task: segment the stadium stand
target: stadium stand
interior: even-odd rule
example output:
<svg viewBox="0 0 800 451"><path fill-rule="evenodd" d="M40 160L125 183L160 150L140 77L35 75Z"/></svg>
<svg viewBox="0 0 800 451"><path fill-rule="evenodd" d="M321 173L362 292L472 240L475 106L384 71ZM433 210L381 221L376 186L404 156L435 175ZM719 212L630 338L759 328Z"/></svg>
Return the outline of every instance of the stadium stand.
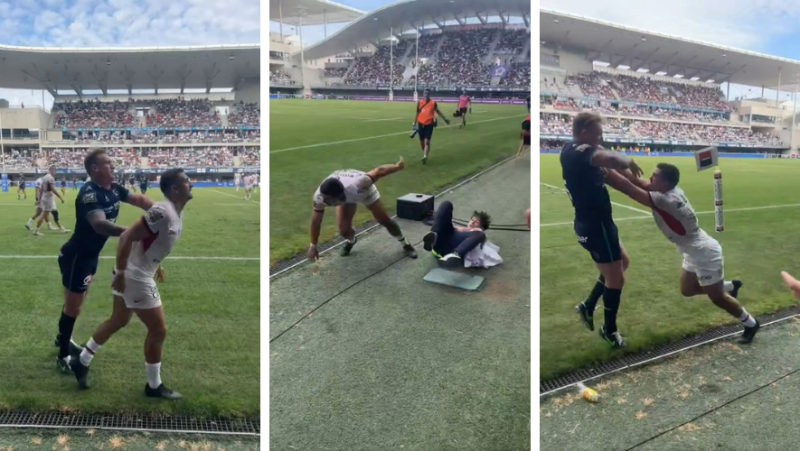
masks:
<svg viewBox="0 0 800 451"><path fill-rule="evenodd" d="M676 122L610 118L606 118L604 122L604 135L614 135L622 139L639 140L647 139L664 140L681 140L706 143L721 142L727 142L752 146L776 146L780 144L780 139L776 136L758 132L745 127L739 127L692 124ZM571 136L571 115L565 114L540 113L540 134L547 135Z"/></svg>

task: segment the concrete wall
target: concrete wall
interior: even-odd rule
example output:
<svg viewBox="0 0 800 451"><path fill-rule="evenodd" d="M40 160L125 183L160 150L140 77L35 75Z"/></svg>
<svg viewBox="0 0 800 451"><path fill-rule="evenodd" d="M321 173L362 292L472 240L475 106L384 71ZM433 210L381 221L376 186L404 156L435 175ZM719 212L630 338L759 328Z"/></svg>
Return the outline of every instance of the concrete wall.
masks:
<svg viewBox="0 0 800 451"><path fill-rule="evenodd" d="M39 108L16 108L12 109L0 109L0 121L3 129L42 129L47 128L50 115Z"/></svg>
<svg viewBox="0 0 800 451"><path fill-rule="evenodd" d="M257 79L249 79L244 81L239 88L239 90L235 92L235 102L243 101L249 103L260 103L260 80L256 78Z"/></svg>
<svg viewBox="0 0 800 451"><path fill-rule="evenodd" d="M588 72L593 70L592 62L587 60L584 53L562 48L557 54L560 60L560 68L565 70L570 74L581 72Z"/></svg>

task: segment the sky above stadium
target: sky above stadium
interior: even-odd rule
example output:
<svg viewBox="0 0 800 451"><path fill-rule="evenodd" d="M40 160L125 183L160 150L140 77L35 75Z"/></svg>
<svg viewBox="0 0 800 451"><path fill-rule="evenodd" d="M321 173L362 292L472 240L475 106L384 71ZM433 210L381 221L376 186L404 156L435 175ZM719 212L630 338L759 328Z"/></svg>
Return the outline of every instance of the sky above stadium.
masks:
<svg viewBox="0 0 800 451"><path fill-rule="evenodd" d="M800 60L800 28L796 26L800 18L797 0L614 0L612 8L608 3L589 0L540 0L540 7L607 21L636 28L712 43L793 59ZM731 96L757 97L761 95L761 89L731 84ZM775 91L766 90L765 97L775 99ZM787 95L782 95L780 100L786 100ZM723 83L723 92L728 88Z"/></svg>
<svg viewBox="0 0 800 451"><path fill-rule="evenodd" d="M260 42L260 0L134 0L0 0L0 44L22 46L71 47L118 47L173 46L227 44L256 44ZM28 90L12 90L0 89L0 97L9 100L11 104L41 105L41 93ZM53 102L47 93L45 103Z"/></svg>

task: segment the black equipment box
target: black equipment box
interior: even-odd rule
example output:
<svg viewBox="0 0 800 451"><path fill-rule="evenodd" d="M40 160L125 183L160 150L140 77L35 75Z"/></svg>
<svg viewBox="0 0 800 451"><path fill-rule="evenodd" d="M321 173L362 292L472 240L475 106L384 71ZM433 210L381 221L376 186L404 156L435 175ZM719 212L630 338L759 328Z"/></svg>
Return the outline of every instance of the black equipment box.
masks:
<svg viewBox="0 0 800 451"><path fill-rule="evenodd" d="M397 199L397 216L402 219L418 221L422 221L427 217L433 214L434 210L434 197L429 195L411 193Z"/></svg>

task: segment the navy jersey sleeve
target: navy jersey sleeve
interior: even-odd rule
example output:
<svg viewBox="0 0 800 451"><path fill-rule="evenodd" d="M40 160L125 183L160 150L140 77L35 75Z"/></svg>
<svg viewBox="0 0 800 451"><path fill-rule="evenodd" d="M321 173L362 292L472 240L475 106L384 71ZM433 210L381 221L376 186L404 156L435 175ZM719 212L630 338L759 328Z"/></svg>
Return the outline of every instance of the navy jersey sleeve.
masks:
<svg viewBox="0 0 800 451"><path fill-rule="evenodd" d="M124 187L120 185L115 184L113 188L116 192L118 195L120 201L123 202L128 202L129 190Z"/></svg>
<svg viewBox="0 0 800 451"><path fill-rule="evenodd" d="M91 213L98 211L104 211L98 201L96 190L89 188L80 193L76 201L76 207L77 217L80 218L85 217Z"/></svg>
<svg viewBox="0 0 800 451"><path fill-rule="evenodd" d="M578 156L579 160L591 166L591 162L593 154L597 151L596 147L586 144L584 144L575 146L575 151Z"/></svg>

